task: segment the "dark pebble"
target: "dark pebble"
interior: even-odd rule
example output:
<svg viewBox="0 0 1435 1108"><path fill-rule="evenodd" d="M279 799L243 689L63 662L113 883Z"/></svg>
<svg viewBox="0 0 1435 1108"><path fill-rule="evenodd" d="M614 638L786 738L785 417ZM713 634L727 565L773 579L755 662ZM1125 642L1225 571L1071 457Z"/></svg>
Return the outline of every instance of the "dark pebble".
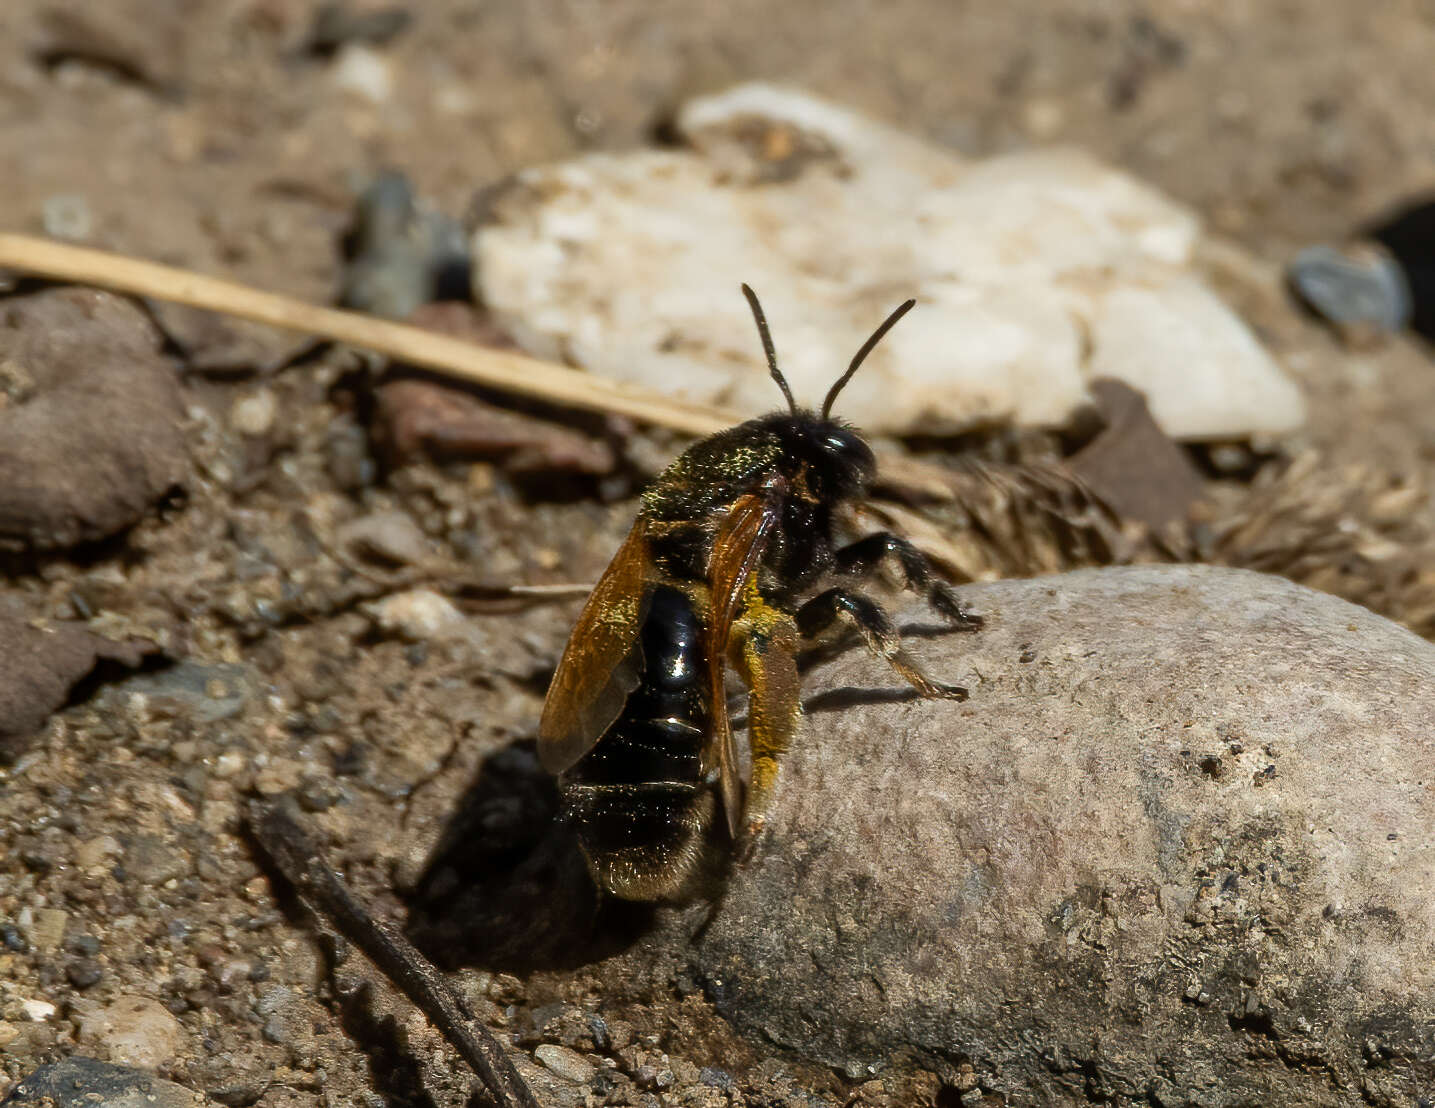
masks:
<svg viewBox="0 0 1435 1108"><path fill-rule="evenodd" d="M126 1105L147 1105L151 1108L192 1108L207 1102L192 1090L142 1071L78 1056L74 1056L54 1064L42 1066L24 1077L2 1103L9 1108L90 1108Z"/></svg>
<svg viewBox="0 0 1435 1108"><path fill-rule="evenodd" d="M606 1022L601 1015L591 1014L588 1018L588 1023L596 1051L607 1052L611 1046L611 1037Z"/></svg>
<svg viewBox="0 0 1435 1108"><path fill-rule="evenodd" d="M334 773L339 776L356 776L362 774L366 767L369 752L367 746L361 742L356 742L335 757L334 764Z"/></svg>
<svg viewBox="0 0 1435 1108"><path fill-rule="evenodd" d="M1364 324L1388 332L1398 331L1409 324L1413 309L1411 291L1404 272L1397 260L1368 246L1346 250L1320 245L1303 249L1290 265L1289 276L1295 291L1311 309L1333 323L1340 325Z"/></svg>
<svg viewBox="0 0 1435 1108"><path fill-rule="evenodd" d="M97 961L91 958L82 958L70 963L66 969L66 975L72 985L76 988L82 990L90 988L99 982L103 975L102 967Z"/></svg>
<svg viewBox="0 0 1435 1108"><path fill-rule="evenodd" d="M13 924L8 923L0 923L0 941L6 949L18 953L28 953L29 945L25 938Z"/></svg>
<svg viewBox="0 0 1435 1108"><path fill-rule="evenodd" d="M66 944L72 953L85 957L91 957L99 952L101 948L100 940L93 935L83 933L73 935L68 937Z"/></svg>
<svg viewBox="0 0 1435 1108"><path fill-rule="evenodd" d="M21 862L31 871L37 873L45 873L53 868L57 860L54 845L47 843L28 845L21 853Z"/></svg>
<svg viewBox="0 0 1435 1108"><path fill-rule="evenodd" d="M335 806L342 798L342 792L338 785L330 779L313 777L302 782L297 794L298 802L304 810L314 813L323 812Z"/></svg>
<svg viewBox="0 0 1435 1108"><path fill-rule="evenodd" d="M269 1089L268 1083L259 1083L255 1082L232 1085L208 1091L210 1098L227 1108L248 1108L259 1101Z"/></svg>

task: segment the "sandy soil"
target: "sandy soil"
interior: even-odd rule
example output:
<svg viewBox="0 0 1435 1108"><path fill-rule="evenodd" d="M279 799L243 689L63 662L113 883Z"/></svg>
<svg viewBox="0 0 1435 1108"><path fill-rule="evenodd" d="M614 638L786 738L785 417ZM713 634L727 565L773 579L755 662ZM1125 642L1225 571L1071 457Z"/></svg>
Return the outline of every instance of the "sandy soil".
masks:
<svg viewBox="0 0 1435 1108"><path fill-rule="evenodd" d="M399 917L444 834L467 828L479 868L513 856L550 795L524 749L577 603L478 607L471 635L419 643L377 630L368 604L394 589L389 569L355 573L342 545L346 523L392 510L409 513L439 556L501 583L593 581L625 530L644 469L674 449L671 439L638 435L618 476L543 487L488 464L412 465L373 483L350 380L358 361L339 351L261 380L251 372L295 350L294 337L159 307L188 367L234 369L185 377L195 475L185 496L120 540L75 555L6 561L7 586L36 616L90 616L159 638L191 666L92 683L0 781L0 1090L46 1059L116 1049L96 1014L122 996L146 997L158 1069L231 1105L456 1103L472 1083L433 1032L352 955L330 973L323 946L291 903L279 903L238 823L245 796L296 790L346 875L383 910ZM317 5L309 0L8 0L0 12L0 225L15 231L65 227L84 242L225 275L323 302L336 293L355 187L383 166L400 167L438 207L460 216L481 188L520 167L584 149L642 143L683 96L756 76L802 85L974 155L1052 141L1076 142L1166 189L1268 267L1308 240L1335 240L1390 204L1435 184L1435 4L1413 0L1385 3L1091 2L697 4L591 3L443 0L412 8L413 23L384 45L322 57L304 48ZM604 1066L592 1102L663 1104L957 1104L958 1076L884 1079L819 1071L737 1040L690 982L626 987L622 961L509 974L472 949L454 954L459 985L491 1023L525 1045L564 1044ZM1364 465L1392 479L1435 479L1435 412L1427 351L1403 342L1351 353L1292 311L1278 288L1247 273L1216 275L1311 394L1312 424L1302 438L1333 470ZM532 1066L554 1103L582 1103L578 1087ZM508 750L484 775L515 783L511 794L473 787L487 758ZM256 397L275 414L259 429L234 404ZM55 1006L38 1021L27 1000Z"/></svg>

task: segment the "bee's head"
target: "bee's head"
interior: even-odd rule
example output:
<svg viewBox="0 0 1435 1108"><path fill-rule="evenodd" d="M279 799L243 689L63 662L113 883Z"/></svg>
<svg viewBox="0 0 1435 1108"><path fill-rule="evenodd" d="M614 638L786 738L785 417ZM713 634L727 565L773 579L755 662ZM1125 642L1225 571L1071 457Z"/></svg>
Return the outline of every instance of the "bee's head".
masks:
<svg viewBox="0 0 1435 1108"><path fill-rule="evenodd" d="M875 458L869 446L855 430L831 418L831 409L839 393L880 340L915 303L911 298L896 308L859 349L845 372L830 388L819 414L799 409L786 380L778 367L775 351L765 315L753 290L744 283L742 290L751 307L761 338L771 374L787 401L789 412L775 415L763 421L784 440L784 455L800 470L811 495L822 500L850 497L862 491L875 474Z"/></svg>
<svg viewBox="0 0 1435 1108"><path fill-rule="evenodd" d="M877 472L877 461L865 439L850 427L833 419L823 419L816 413L799 410L795 413L775 412L764 421L782 443L782 468L795 488L802 489L809 498L829 502L859 496Z"/></svg>

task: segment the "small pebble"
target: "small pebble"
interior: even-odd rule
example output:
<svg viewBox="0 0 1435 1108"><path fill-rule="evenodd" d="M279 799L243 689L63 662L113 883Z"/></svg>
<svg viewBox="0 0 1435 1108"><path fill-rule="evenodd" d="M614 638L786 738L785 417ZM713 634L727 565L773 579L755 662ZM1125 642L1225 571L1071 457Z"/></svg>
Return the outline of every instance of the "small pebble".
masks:
<svg viewBox="0 0 1435 1108"><path fill-rule="evenodd" d="M28 929L28 938L32 947L40 953L49 953L59 948L68 919L68 913L62 910L50 908L41 908L34 912L33 922Z"/></svg>
<svg viewBox="0 0 1435 1108"><path fill-rule="evenodd" d="M536 1060L557 1075L576 1084L582 1084L592 1081L597 1072L596 1067L581 1055L568 1048L551 1044L544 1044L537 1047L534 1052Z"/></svg>
<svg viewBox="0 0 1435 1108"><path fill-rule="evenodd" d="M262 388L251 394L240 398L232 406L230 414L230 424L233 429L243 435L251 437L262 437L270 431L277 415L278 405L274 393L266 388Z"/></svg>
<svg viewBox="0 0 1435 1108"><path fill-rule="evenodd" d="M155 1069L176 1059L187 1043L186 1031L173 1015L152 998L131 995L118 997L107 1006L82 1014L78 1038L86 1053L96 1049L104 1051L112 1062L144 1069Z"/></svg>
<svg viewBox="0 0 1435 1108"><path fill-rule="evenodd" d="M336 85L346 92L352 93L374 104L381 104L389 99L392 89L392 76L388 61L374 50L361 44L349 43L339 50L332 73Z"/></svg>
<svg viewBox="0 0 1435 1108"><path fill-rule="evenodd" d="M263 796L274 796L299 788L306 767L300 762L285 758L273 758L256 773L254 780L254 788Z"/></svg>
<svg viewBox="0 0 1435 1108"><path fill-rule="evenodd" d="M733 1078L727 1071L713 1067L703 1067L699 1073L699 1081L705 1085L724 1090L729 1090L733 1088Z"/></svg>
<svg viewBox="0 0 1435 1108"><path fill-rule="evenodd" d="M93 220L86 198L77 194L56 194L46 198L43 204L42 224L47 235L55 238L72 241L83 241L89 237L93 228Z"/></svg>
<svg viewBox="0 0 1435 1108"><path fill-rule="evenodd" d="M245 754L237 750L227 750L216 758L211 772L214 777L221 780L229 778L243 770L246 764Z"/></svg>
<svg viewBox="0 0 1435 1108"><path fill-rule="evenodd" d="M126 848L124 861L125 871L130 879L147 886L159 886L170 880L189 875L192 870L192 860L188 852L175 846L156 835L141 834L133 837Z"/></svg>
<svg viewBox="0 0 1435 1108"><path fill-rule="evenodd" d="M373 605L370 610L377 625L384 631L414 641L446 636L460 631L467 626L467 619L448 598L432 590L414 589L389 596Z"/></svg>
<svg viewBox="0 0 1435 1108"><path fill-rule="evenodd" d="M331 778L309 777L303 781L297 793L297 799L304 810L316 813L326 811L339 803L343 796L341 788Z"/></svg>
<svg viewBox="0 0 1435 1108"><path fill-rule="evenodd" d="M70 963L66 969L66 975L72 985L77 989L84 990L90 988L99 982L104 974L99 962L91 958L81 958Z"/></svg>
<svg viewBox="0 0 1435 1108"><path fill-rule="evenodd" d="M86 933L70 936L67 943L68 948L75 954L87 957L97 954L101 948L100 940L94 936Z"/></svg>
<svg viewBox="0 0 1435 1108"><path fill-rule="evenodd" d="M1290 280L1298 294L1310 308L1332 323L1343 326L1366 325L1385 332L1398 331L1408 324L1413 308L1411 293L1404 271L1396 260L1373 245L1358 244L1344 251L1325 245L1311 246L1301 251L1289 267Z"/></svg>
<svg viewBox="0 0 1435 1108"><path fill-rule="evenodd" d="M433 557L429 541L411 515L401 510L392 510L372 513L354 520L340 528L337 536L344 547L361 556L374 556L381 560L396 564L421 564Z"/></svg>
<svg viewBox="0 0 1435 1108"><path fill-rule="evenodd" d="M45 1022L54 1016L57 1010L55 1005L47 1001L36 999L21 1000L21 1009L32 1022Z"/></svg>
<svg viewBox="0 0 1435 1108"><path fill-rule="evenodd" d="M123 847L116 838L110 835L100 835L80 843L74 853L75 864L83 871L92 871L108 866L111 859L123 852Z"/></svg>

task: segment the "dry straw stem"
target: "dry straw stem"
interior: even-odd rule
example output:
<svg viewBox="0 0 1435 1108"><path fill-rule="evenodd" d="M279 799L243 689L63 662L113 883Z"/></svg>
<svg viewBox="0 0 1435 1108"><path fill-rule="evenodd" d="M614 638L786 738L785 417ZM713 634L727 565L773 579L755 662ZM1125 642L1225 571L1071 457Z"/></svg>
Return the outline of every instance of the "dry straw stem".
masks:
<svg viewBox="0 0 1435 1108"><path fill-rule="evenodd" d="M695 435L709 435L736 422L738 417L703 406L688 404L519 354L484 347L426 330L356 313L321 307L233 282L124 256L18 234L0 233L0 267L50 278L98 286L129 294L188 305L367 349L405 363L431 369L462 380L566 406L617 414Z"/></svg>
<svg viewBox="0 0 1435 1108"><path fill-rule="evenodd" d="M741 421L742 415L688 403L516 353L485 347L418 328L352 312L322 307L233 282L143 260L26 235L0 232L0 267L56 280L93 285L137 296L178 303L363 348L404 363L423 367L460 380L559 405L625 416L696 436L707 436ZM881 483L887 488L917 499L950 500L955 495L950 473L941 467L887 453L880 458Z"/></svg>

